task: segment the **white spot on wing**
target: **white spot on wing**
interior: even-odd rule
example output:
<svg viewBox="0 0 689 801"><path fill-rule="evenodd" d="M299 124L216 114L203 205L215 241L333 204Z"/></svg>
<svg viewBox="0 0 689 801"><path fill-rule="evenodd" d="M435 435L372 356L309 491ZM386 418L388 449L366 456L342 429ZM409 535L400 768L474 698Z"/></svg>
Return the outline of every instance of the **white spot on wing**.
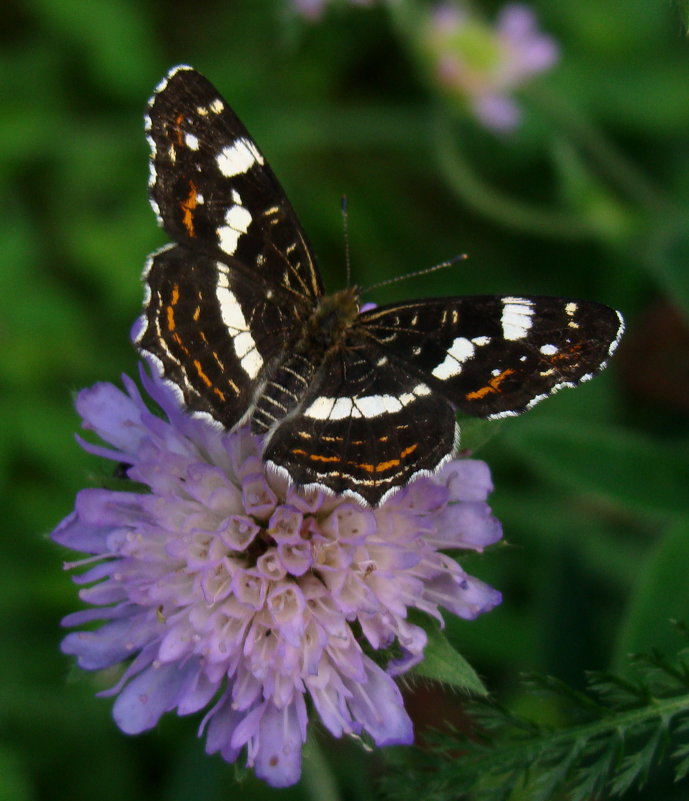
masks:
<svg viewBox="0 0 689 801"><path fill-rule="evenodd" d="M198 150L199 146L199 142L198 138L192 133L185 133L185 142L188 147L194 151Z"/></svg>
<svg viewBox="0 0 689 801"><path fill-rule="evenodd" d="M234 205L227 210L225 217L226 224L220 227L217 232L220 248L226 253L230 255L235 254L240 236L246 233L252 221L252 217L249 211L244 207L240 205Z"/></svg>
<svg viewBox="0 0 689 801"><path fill-rule="evenodd" d="M330 419L343 419L352 415L353 411L353 399L346 397L341 397L336 399L332 405L330 416Z"/></svg>
<svg viewBox="0 0 689 801"><path fill-rule="evenodd" d="M505 339L513 341L523 339L531 328L532 322L533 309L532 302L527 299L515 297L504 297L502 300L503 306L503 310L501 318L501 323Z"/></svg>
<svg viewBox="0 0 689 801"><path fill-rule="evenodd" d="M356 417L372 418L388 412L395 412L400 411L403 407L402 399L391 395L381 395L379 396L364 396L356 399Z"/></svg>
<svg viewBox="0 0 689 801"><path fill-rule="evenodd" d="M229 288L226 274L220 273L216 293L220 308L222 318L232 338L233 347L242 367L252 380L256 377L263 365L263 360L252 337L242 311L241 306L233 292Z"/></svg>
<svg viewBox="0 0 689 801"><path fill-rule="evenodd" d="M320 396L305 410L304 415L315 419L328 419L337 399Z"/></svg>
<svg viewBox="0 0 689 801"><path fill-rule="evenodd" d="M555 355L559 351L558 347L552 344L546 344L540 347L540 351L543 355L550 356Z"/></svg>
<svg viewBox="0 0 689 801"><path fill-rule="evenodd" d="M256 146L250 139L244 137L238 139L231 145L224 148L217 158L217 164L222 174L226 177L231 177L246 173L257 163L262 165L265 161Z"/></svg>
<svg viewBox="0 0 689 801"><path fill-rule="evenodd" d="M436 366L432 373L434 377L440 380L446 380L455 376L461 372L463 363L468 359L472 357L475 351L475 347L470 340L464 337L456 337L451 346L443 362Z"/></svg>
<svg viewBox="0 0 689 801"><path fill-rule="evenodd" d="M363 396L354 398L348 397L333 398L322 396L316 398L313 402L304 412L305 416L313 419L326 420L336 420L345 419L349 417L369 419L387 413L396 413L419 397L430 394L430 389L424 384L418 384L411 392L396 396L390 394Z"/></svg>

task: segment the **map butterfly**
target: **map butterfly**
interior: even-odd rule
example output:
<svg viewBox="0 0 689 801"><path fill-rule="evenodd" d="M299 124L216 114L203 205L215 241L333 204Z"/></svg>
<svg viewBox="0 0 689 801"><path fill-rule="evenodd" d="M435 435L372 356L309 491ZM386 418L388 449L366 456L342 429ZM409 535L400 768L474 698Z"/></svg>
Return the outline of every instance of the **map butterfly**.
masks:
<svg viewBox="0 0 689 801"><path fill-rule="evenodd" d="M487 419L519 414L558 389L585 381L602 368L619 341L624 325L618 312L598 303L546 297L474 296L413 300L360 311L357 286L326 296L312 250L294 211L262 153L220 94L202 75L186 65L172 69L152 97L146 122L151 151L150 199L160 222L173 241L150 257L144 276L147 289L144 311L134 336L138 349L152 361L186 407L228 429L247 422L264 440L264 460L299 486L316 485L375 505L419 473L433 471L452 455L458 444L457 411Z"/></svg>

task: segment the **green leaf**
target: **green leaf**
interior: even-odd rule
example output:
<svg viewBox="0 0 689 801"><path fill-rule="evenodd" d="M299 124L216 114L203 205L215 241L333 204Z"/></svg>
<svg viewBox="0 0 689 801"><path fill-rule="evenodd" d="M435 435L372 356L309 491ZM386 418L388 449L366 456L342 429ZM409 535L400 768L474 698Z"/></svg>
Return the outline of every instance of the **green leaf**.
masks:
<svg viewBox="0 0 689 801"><path fill-rule="evenodd" d="M502 428L502 421L489 421L476 418L462 418L460 421L461 432L460 439L460 448L473 454L484 446L498 434Z"/></svg>
<svg viewBox="0 0 689 801"><path fill-rule="evenodd" d="M579 692L554 679L530 677L530 684L548 692L549 699L558 706L558 726L547 725L504 708L490 699L470 699L463 708L472 721L471 734L456 730L438 731L429 737L429 749L408 749L397 776L386 777L382 782L389 798L431 798L441 801L454 801L462 792L475 801L502 801L519 798L541 801L567 797L571 801L588 801L592 796L608 798L643 785L670 752L676 780L687 771L684 758L689 715L689 649L684 649L671 661L655 652L633 659L634 679L610 674L589 676L588 689Z"/></svg>
<svg viewBox="0 0 689 801"><path fill-rule="evenodd" d="M686 513L689 509L686 490L689 485L689 456L686 449L658 443L635 432L583 424L579 421L540 419L536 417L512 428L505 439L533 469L549 480L555 481L580 492L591 493L623 507L655 513Z"/></svg>
<svg viewBox="0 0 689 801"><path fill-rule="evenodd" d="M424 628L428 636L428 643L426 647L424 660L414 668L413 673L424 678L432 679L454 687L464 692L487 696L487 690L470 664L454 649L441 631L434 623Z"/></svg>
<svg viewBox="0 0 689 801"><path fill-rule="evenodd" d="M689 620L689 594L687 590L687 566L689 562L689 518L682 518L671 524L643 566L633 594L629 602L625 618L620 628L620 635L613 664L619 669L625 662L627 654L646 650L652 645L668 652L676 641L676 633L669 620Z"/></svg>

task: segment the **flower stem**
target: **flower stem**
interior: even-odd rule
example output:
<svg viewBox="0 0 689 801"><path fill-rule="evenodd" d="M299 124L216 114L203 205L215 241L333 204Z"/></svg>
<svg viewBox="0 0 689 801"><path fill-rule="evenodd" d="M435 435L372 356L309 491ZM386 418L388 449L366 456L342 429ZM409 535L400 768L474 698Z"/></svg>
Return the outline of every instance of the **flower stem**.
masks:
<svg viewBox="0 0 689 801"><path fill-rule="evenodd" d="M331 770L315 735L312 732L305 745L303 753L303 783L305 787L307 797L315 801L342 801L341 797Z"/></svg>
<svg viewBox="0 0 689 801"><path fill-rule="evenodd" d="M596 226L583 217L551 211L513 199L489 185L474 171L459 149L455 145L448 118L438 112L434 129L435 147L442 170L450 186L470 208L509 227L544 236L576 240L596 238L600 233Z"/></svg>
<svg viewBox="0 0 689 801"><path fill-rule="evenodd" d="M550 92L542 85L534 84L523 88L522 93L547 112L552 119L565 131L573 142L578 142L582 148L588 152L598 167L618 189L626 193L628 197L655 215L665 215L672 210L672 204L661 191L657 189L639 169L623 155L617 147L581 112L568 103L561 93Z"/></svg>

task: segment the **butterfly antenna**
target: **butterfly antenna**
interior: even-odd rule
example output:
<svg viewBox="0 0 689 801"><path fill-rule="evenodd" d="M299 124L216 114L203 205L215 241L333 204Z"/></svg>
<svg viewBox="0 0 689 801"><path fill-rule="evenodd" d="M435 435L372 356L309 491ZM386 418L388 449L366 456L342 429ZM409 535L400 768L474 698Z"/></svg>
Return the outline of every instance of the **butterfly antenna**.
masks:
<svg viewBox="0 0 689 801"><path fill-rule="evenodd" d="M376 283L363 289L361 293L362 295L372 290L404 280L429 274L452 266L467 259L467 254L461 254L450 259L430 267L408 273L400 276L396 276Z"/></svg>
<svg viewBox="0 0 689 801"><path fill-rule="evenodd" d="M350 250L349 241L348 218L348 202L347 197L344 193L341 197L341 210L345 248L346 274L346 285L347 287L351 286L351 271Z"/></svg>

